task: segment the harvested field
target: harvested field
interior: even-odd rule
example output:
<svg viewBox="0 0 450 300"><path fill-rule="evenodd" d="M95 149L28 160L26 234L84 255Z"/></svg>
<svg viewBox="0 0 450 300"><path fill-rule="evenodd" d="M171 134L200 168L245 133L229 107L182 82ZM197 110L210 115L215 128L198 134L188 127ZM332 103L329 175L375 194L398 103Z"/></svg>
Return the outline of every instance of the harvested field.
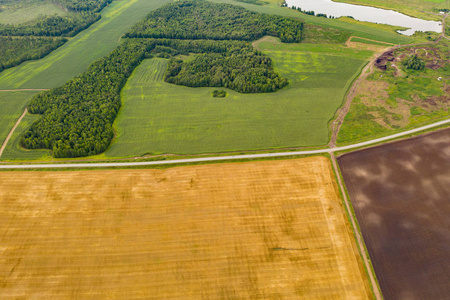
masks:
<svg viewBox="0 0 450 300"><path fill-rule="evenodd" d="M293 160L209 165L173 168L165 170L127 170L59 172L0 172L0 295L9 298L93 298L212 299L366 299L371 297L370 290L343 207L340 200L329 160L325 156Z"/></svg>
<svg viewBox="0 0 450 300"><path fill-rule="evenodd" d="M448 299L450 291L450 129L445 129L431 134L344 155L338 159L357 218L382 291L385 299Z"/></svg>

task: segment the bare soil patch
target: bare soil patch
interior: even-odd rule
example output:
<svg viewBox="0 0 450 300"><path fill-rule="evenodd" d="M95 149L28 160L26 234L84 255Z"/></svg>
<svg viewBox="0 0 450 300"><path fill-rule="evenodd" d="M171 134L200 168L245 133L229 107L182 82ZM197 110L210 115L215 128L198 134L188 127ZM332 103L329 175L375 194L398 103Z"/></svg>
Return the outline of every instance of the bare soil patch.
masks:
<svg viewBox="0 0 450 300"><path fill-rule="evenodd" d="M441 131L416 138L359 151L341 156L338 160L363 236L385 299L447 299L450 292L450 203L450 128Z"/></svg>
<svg viewBox="0 0 450 300"><path fill-rule="evenodd" d="M329 160L323 157L293 160L226 164L173 168L165 170L126 170L59 172L0 172L0 294L7 298L85 298L208 299L366 299L371 297L369 287L348 221L339 196Z"/></svg>
<svg viewBox="0 0 450 300"><path fill-rule="evenodd" d="M381 70L386 70L387 68L387 63L395 60L394 51L393 49L390 50L385 52L378 57L375 61L375 66Z"/></svg>

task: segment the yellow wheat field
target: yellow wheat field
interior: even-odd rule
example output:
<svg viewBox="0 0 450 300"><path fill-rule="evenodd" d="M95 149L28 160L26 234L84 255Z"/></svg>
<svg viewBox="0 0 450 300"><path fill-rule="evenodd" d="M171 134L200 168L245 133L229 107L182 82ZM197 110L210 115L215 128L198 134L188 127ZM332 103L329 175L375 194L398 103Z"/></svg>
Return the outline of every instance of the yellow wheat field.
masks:
<svg viewBox="0 0 450 300"><path fill-rule="evenodd" d="M329 161L324 156L294 160L220 164L172 168L165 170L127 170L48 172L0 172L0 298L64 298L93 299L103 298L188 299L366 299L371 297L370 290L349 225L340 201Z"/></svg>

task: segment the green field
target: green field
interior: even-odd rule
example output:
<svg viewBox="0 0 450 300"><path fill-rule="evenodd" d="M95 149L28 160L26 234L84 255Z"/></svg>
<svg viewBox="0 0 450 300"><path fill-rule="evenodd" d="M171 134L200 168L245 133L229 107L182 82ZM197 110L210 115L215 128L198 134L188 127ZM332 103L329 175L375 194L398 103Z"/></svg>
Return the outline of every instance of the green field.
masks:
<svg viewBox="0 0 450 300"><path fill-rule="evenodd" d="M35 89L56 87L63 84L80 73L86 70L87 66L96 60L106 55L118 45L120 36L131 28L132 25L148 14L148 12L164 4L169 2L169 0L137 0L123 1L113 1L106 9L101 12L102 17L99 21L80 33L65 44L41 60L26 62L14 68L8 69L0 73L0 89L19 89L28 88Z"/></svg>
<svg viewBox="0 0 450 300"><path fill-rule="evenodd" d="M167 62L159 59L145 61L133 74L122 94L124 104L115 123L117 137L108 151L99 157L139 156L148 153L180 153L184 154L324 145L328 142L328 123L341 103L349 84L371 53L367 51L357 51L338 45L317 45L311 44L287 45L268 41L258 45L273 59L277 73L290 80L290 85L277 93L246 95L227 90L228 95L225 99L212 98L213 89L180 87L163 82L161 78ZM120 36L151 10L165 4L170 0L147 1L143 0L115 1L103 11L101 20L43 59L26 63L0 73L0 89L37 88L52 88L60 85L86 69L88 65L97 59L104 56L118 45ZM213 2L224 2L241 5L251 10L304 19L312 24L344 30L344 34L393 43L412 43L414 39L396 34L389 27L307 16L291 9L283 8L274 3L262 6L240 3L229 0L213 0ZM48 151L24 151L19 148L17 138L5 152L3 158L36 159L48 156ZM27 116L19 128L17 136L31 123L25 123L38 116ZM160 76L144 76L149 70ZM319 27L314 30L327 30Z"/></svg>
<svg viewBox="0 0 450 300"><path fill-rule="evenodd" d="M359 38L357 37L353 37L351 40L351 42L363 43L373 45L388 47L392 46L392 44L379 42L371 40Z"/></svg>
<svg viewBox="0 0 450 300"><path fill-rule="evenodd" d="M215 88L193 88L178 86L166 83L162 79L167 63L165 59L146 59L133 73L122 92L123 105L115 123L117 136L112 145L102 157L119 157L166 153L188 154L260 149L325 145L328 141L328 123L341 103L349 84L372 52L364 51L357 52L338 45L310 45L304 44L290 45L268 42L264 42L259 45L274 61L275 69L282 76L290 80L290 85L276 93L256 94L241 94L227 89L228 96L224 98L215 98L211 96Z"/></svg>
<svg viewBox="0 0 450 300"><path fill-rule="evenodd" d="M2 6L0 1L0 23L5 24L18 24L30 21L40 16L57 15L62 16L68 14L65 10L53 3L44 3L40 1L32 0L26 1L20 1L20 4L13 1L6 4Z"/></svg>
<svg viewBox="0 0 450 300"><path fill-rule="evenodd" d="M18 158L21 160L47 160L52 159L51 151L47 150L27 150L19 146L20 136L31 124L37 120L40 116L35 115L27 114L22 120L10 139L6 148L1 157L1 160L14 160Z"/></svg>
<svg viewBox="0 0 450 300"><path fill-rule="evenodd" d="M440 17L430 13L431 12L436 13L438 9L450 9L450 2L447 0L339 0L336 2L343 2L353 4L364 5L394 10L408 15L420 18L432 20L440 20Z"/></svg>
<svg viewBox="0 0 450 300"><path fill-rule="evenodd" d="M33 95L37 93L36 91L28 91L6 92L0 91L0 146L2 145L8 134L24 110L26 105Z"/></svg>

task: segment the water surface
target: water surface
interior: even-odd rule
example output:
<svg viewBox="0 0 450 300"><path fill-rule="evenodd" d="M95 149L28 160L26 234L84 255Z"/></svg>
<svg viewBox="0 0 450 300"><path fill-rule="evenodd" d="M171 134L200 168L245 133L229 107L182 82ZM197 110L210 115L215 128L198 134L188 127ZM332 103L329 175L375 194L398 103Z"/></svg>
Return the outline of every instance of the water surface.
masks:
<svg viewBox="0 0 450 300"><path fill-rule="evenodd" d="M290 7L294 6L299 7L304 11L314 11L316 14L321 13L331 16L337 17L346 16L351 16L357 20L403 27L408 28L407 30L397 32L406 35L411 35L418 31L424 31L442 32L442 26L440 22L423 20L418 18L414 18L394 11L371 7L337 2L334 2L330 0L286 0L287 5Z"/></svg>

